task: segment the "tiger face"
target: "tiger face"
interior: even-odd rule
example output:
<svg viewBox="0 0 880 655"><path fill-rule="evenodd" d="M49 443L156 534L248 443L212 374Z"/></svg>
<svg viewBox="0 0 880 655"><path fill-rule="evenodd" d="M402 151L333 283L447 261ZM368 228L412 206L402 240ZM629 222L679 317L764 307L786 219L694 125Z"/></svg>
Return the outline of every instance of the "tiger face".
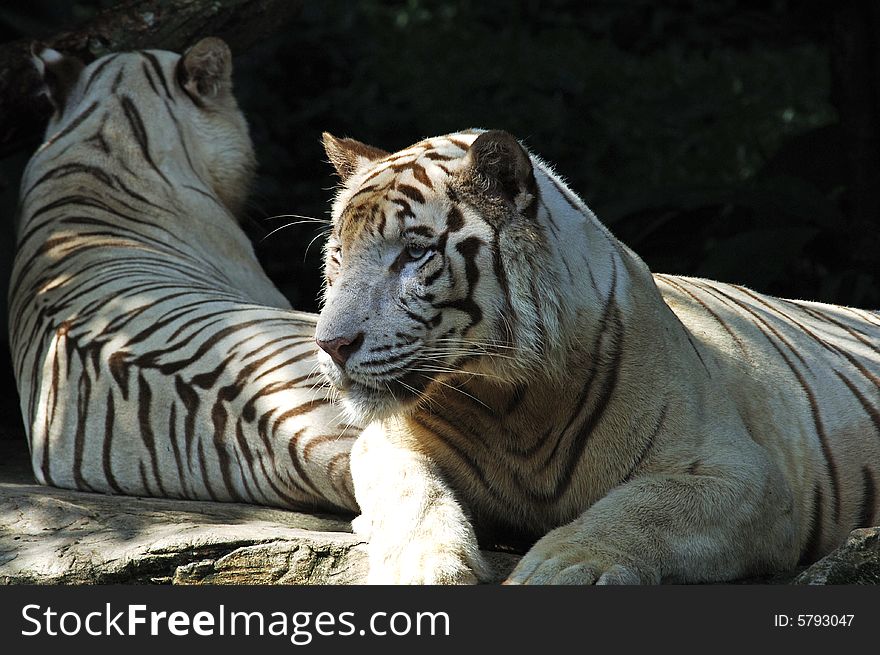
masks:
<svg viewBox="0 0 880 655"><path fill-rule="evenodd" d="M463 373L485 376L503 383L512 382L525 359L514 357L519 346L534 346L528 332L535 326L512 309L526 284L535 290L534 276L519 276L508 263L519 261L533 266L544 260L546 241L536 225L537 191L530 157L515 139L506 133L470 131L422 142L392 155L349 139L337 139L325 133L325 148L344 183L333 205L333 228L325 251L325 294L316 332L321 369L340 394L349 413L360 421L380 418L416 406L433 384L449 384L451 378Z"/></svg>

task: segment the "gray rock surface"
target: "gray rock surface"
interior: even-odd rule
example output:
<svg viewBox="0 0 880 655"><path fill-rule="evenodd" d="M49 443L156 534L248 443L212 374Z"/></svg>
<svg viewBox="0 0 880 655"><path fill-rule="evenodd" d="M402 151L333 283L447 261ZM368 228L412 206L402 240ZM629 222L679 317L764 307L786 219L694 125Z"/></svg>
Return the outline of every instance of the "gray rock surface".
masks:
<svg viewBox="0 0 880 655"><path fill-rule="evenodd" d="M793 584L816 585L865 584L880 584L880 526L853 530L844 545L812 565L795 578Z"/></svg>
<svg viewBox="0 0 880 655"><path fill-rule="evenodd" d="M172 583L177 584L359 584L365 579L366 559L363 543L350 532L350 523L343 517L307 514L240 504L167 500L112 496L46 488L33 483L27 458L7 444L0 451L0 584ZM511 570L517 558L508 554L490 553L500 580Z"/></svg>
<svg viewBox="0 0 880 655"><path fill-rule="evenodd" d="M360 584L366 576L366 555L363 542L351 533L346 517L301 513L241 504L120 497L42 487L34 484L26 454L18 443L0 442L0 584L82 584L105 583L150 584ZM855 530L843 546L805 570L739 581L746 584L799 584L880 584L880 527ZM519 557L506 553L486 552L499 582L514 566Z"/></svg>

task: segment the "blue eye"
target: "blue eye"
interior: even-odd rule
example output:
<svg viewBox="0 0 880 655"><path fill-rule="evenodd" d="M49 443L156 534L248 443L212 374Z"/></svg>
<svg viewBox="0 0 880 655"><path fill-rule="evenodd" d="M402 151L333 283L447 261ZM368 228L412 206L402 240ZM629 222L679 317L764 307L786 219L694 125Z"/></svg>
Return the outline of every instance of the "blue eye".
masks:
<svg viewBox="0 0 880 655"><path fill-rule="evenodd" d="M426 247L411 245L406 248L406 254L410 261L418 261L424 258L433 249Z"/></svg>

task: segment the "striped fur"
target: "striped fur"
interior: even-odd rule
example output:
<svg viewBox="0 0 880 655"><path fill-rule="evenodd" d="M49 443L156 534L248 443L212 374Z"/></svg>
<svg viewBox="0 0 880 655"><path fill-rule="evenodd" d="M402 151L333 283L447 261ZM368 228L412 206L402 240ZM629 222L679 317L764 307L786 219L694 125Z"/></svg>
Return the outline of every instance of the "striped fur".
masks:
<svg viewBox="0 0 880 655"><path fill-rule="evenodd" d="M510 583L681 582L726 580L810 563L840 543L852 528L878 522L880 468L880 315L870 311L767 297L740 286L652 273L634 253L618 242L552 170L505 133L469 131L426 140L395 154L325 135L326 149L344 181L333 207L334 230L326 251L327 291L316 334L329 351L320 355L324 371L356 420L374 421L355 445L351 470L362 514L355 527L370 538L371 580L378 582L472 582L484 575L476 538L537 541L510 577Z"/></svg>
<svg viewBox="0 0 880 655"><path fill-rule="evenodd" d="M49 88L59 110L48 126L47 140L32 159L23 177L17 251L10 289L10 328L14 367L35 475L42 484L109 493L247 502L287 507L355 510L347 457L357 429L340 424L315 368L314 315L295 312L265 276L233 214L241 207L253 167L253 153L245 122L231 94L229 50L220 40L205 39L182 56L157 50L109 55L81 70L65 89ZM64 58L48 49L36 59L44 74Z"/></svg>

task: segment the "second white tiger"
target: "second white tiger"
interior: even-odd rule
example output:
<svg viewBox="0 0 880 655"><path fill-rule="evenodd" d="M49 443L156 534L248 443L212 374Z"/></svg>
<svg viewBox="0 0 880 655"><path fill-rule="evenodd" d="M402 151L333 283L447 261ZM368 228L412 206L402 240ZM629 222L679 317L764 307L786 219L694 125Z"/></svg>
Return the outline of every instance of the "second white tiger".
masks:
<svg viewBox="0 0 880 655"><path fill-rule="evenodd" d="M108 55L87 66L46 48L35 59L56 110L47 130L47 140L31 160L23 177L16 254L10 292L10 331L14 367L35 475L43 484L111 493L250 502L288 507L355 510L347 459L357 428L343 429L315 370L314 315L293 311L265 275L235 217L245 198L255 162L246 124L231 92L231 56L224 42L209 37L182 56L161 50Z"/></svg>

